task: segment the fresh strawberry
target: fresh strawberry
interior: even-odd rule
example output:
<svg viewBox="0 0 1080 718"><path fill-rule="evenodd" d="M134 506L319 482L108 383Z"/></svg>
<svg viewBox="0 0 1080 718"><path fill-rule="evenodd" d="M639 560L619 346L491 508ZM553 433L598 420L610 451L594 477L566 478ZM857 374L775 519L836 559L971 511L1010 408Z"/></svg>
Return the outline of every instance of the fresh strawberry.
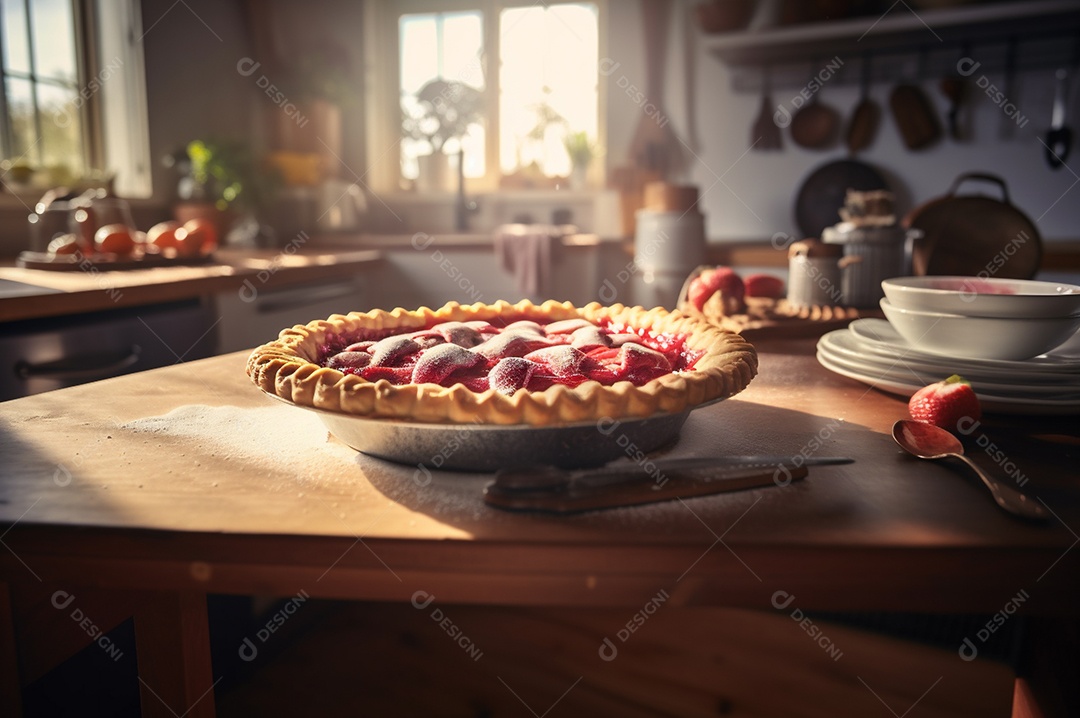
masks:
<svg viewBox="0 0 1080 718"><path fill-rule="evenodd" d="M965 417L976 420L981 417L981 409L979 401L970 384L958 375L954 375L945 380L929 385L916 392L911 398L908 406L910 414L916 421L932 424L950 431L955 431L960 420Z"/></svg>
<svg viewBox="0 0 1080 718"><path fill-rule="evenodd" d="M784 297L786 293L784 281L776 276L758 273L747 276L744 280L745 290L746 297L758 297L774 299L780 299Z"/></svg>
<svg viewBox="0 0 1080 718"><path fill-rule="evenodd" d="M724 313L729 315L740 313L745 309L745 287L742 279L730 267L719 267L704 270L692 281L688 290L688 299L698 311L703 311L706 303L713 295L719 292L721 296L721 304L724 309Z"/></svg>

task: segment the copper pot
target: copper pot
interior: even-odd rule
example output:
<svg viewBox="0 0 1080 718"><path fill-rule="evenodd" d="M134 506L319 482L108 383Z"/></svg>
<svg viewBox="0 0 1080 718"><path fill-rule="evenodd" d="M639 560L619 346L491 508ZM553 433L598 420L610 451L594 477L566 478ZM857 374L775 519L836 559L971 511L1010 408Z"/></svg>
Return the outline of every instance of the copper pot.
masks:
<svg viewBox="0 0 1080 718"><path fill-rule="evenodd" d="M953 275L1029 279L1039 270L1042 254L1041 239L1037 228L1027 215L1010 202L1006 185L1003 179L995 175L969 171L958 176L946 194L916 207L902 220L905 227L922 230L923 235L913 243L912 268L916 275ZM960 186L971 179L996 184L1001 194L1001 200L981 195L957 195Z"/></svg>

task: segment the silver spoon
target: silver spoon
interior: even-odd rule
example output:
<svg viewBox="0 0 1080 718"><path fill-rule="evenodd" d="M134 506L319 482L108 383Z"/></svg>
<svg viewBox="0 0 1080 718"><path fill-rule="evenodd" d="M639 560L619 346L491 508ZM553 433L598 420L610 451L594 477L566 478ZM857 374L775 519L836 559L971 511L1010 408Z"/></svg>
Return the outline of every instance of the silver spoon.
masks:
<svg viewBox="0 0 1080 718"><path fill-rule="evenodd" d="M1050 518L1049 512L1028 496L986 474L983 470L964 454L964 449L960 441L946 430L933 425L909 420L899 420L893 426L892 435L897 444L916 457L929 460L949 458L956 458L967 464L978 476L990 491L996 503L1003 509L1024 519L1045 521Z"/></svg>

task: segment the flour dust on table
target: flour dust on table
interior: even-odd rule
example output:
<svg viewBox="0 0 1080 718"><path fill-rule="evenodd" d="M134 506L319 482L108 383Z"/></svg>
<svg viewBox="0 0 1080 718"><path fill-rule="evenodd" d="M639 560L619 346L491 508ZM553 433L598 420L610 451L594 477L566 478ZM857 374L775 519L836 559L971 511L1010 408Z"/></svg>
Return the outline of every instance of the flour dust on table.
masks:
<svg viewBox="0 0 1080 718"><path fill-rule="evenodd" d="M233 406L183 405L163 415L134 420L119 427L136 433L153 434L189 442L204 451L211 451L224 460L250 464L271 471L293 471L299 478L316 479L309 470L314 455L321 459L320 464L355 469L356 452L332 439L322 422L314 415L298 414L286 406L271 406L260 408L248 408ZM320 472L319 480L330 477Z"/></svg>

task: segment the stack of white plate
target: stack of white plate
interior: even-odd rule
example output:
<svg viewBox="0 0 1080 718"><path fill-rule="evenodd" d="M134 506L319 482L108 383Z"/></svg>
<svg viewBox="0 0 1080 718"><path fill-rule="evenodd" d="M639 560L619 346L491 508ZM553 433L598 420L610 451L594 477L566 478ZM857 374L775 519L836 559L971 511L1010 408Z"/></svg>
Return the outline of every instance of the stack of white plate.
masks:
<svg viewBox="0 0 1080 718"><path fill-rule="evenodd" d="M1080 333L1051 352L1023 361L954 358L923 352L913 347L899 335L889 322L881 319L860 319L851 323L848 328L834 331L822 336L817 347L817 359L827 369L887 392L908 396L928 384L959 374L970 381L986 411L1002 413L1059 415L1080 414Z"/></svg>

